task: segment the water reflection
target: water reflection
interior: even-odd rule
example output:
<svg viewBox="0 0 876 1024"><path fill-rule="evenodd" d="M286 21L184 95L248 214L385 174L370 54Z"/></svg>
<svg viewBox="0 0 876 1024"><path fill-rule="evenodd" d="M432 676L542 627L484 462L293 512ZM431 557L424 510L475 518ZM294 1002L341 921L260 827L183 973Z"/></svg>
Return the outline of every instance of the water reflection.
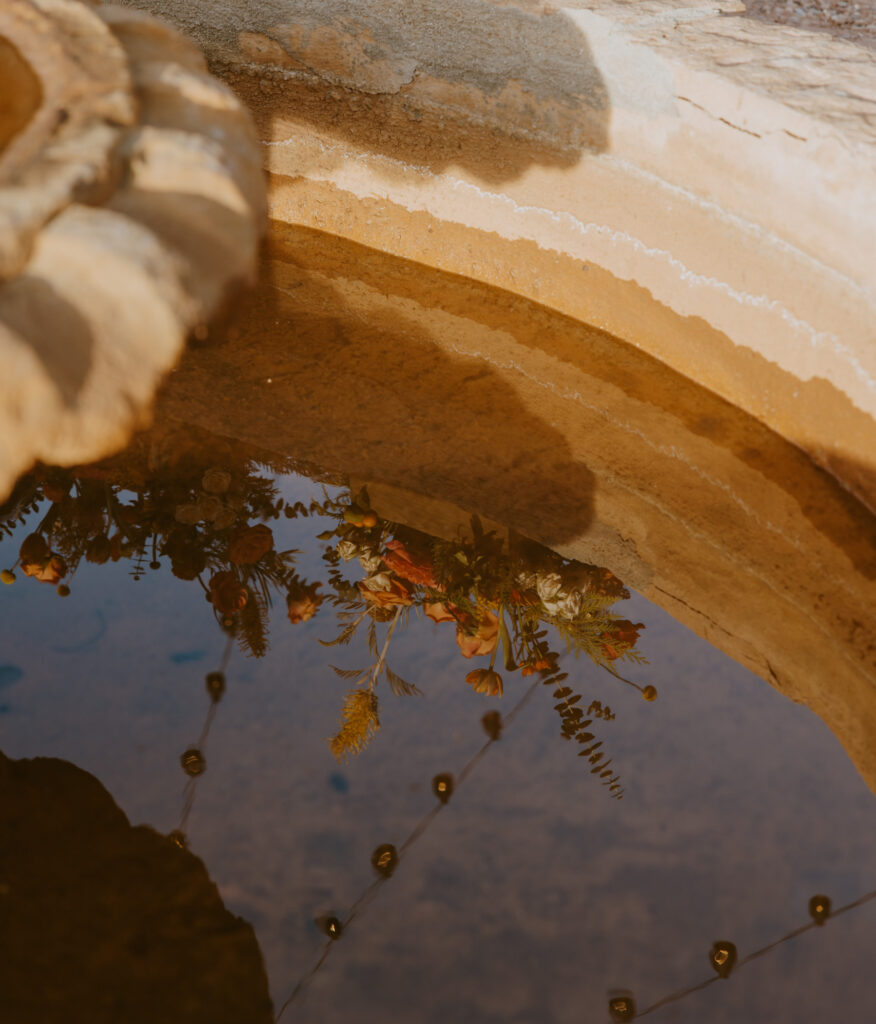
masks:
<svg viewBox="0 0 876 1024"><path fill-rule="evenodd" d="M357 1019L573 1024L606 1018L609 998L623 998L669 1023L831 1020L838 1002L866 1019L870 909L775 945L817 892L841 908L874 884L872 798L821 723L714 650L720 648L823 716L873 781L872 520L787 445L623 348L537 308L444 276L428 298L410 268L367 263L327 246L309 269L297 250L274 261L274 285L221 343L197 347L166 387L156 425L126 453L97 467L36 470L4 509L2 609L0 744L15 759L50 753L88 769L132 820L151 822L168 847L202 856L227 908L254 926L279 1008L307 977L282 1020L320 1024ZM735 944L739 959L727 984L701 984L715 938ZM713 643L702 642L624 583L663 604Z"/></svg>
<svg viewBox="0 0 876 1024"><path fill-rule="evenodd" d="M243 652L259 657L267 653L267 615L274 591L298 591L303 585L295 572L295 551L276 551L272 532L266 521L277 518L284 507L273 475L294 470L295 462L198 432L172 431L141 436L119 457L92 466L67 469L44 467L22 479L0 513L3 531L9 536L26 515L37 517L36 528L21 542L16 563L3 570L3 582L14 584L16 568L25 576L57 586L59 595L67 597L80 564L128 561L135 582L149 570L160 570L163 558L177 579L198 582L221 628L236 639Z"/></svg>
<svg viewBox="0 0 876 1024"><path fill-rule="evenodd" d="M339 762L364 750L380 727L378 685L383 680L396 697L422 695L422 690L389 666L391 640L419 614L447 627L463 659L489 659L464 677L476 693L501 698L507 675L535 676L552 689L563 738L582 745L578 753L614 798L622 799L622 785L591 725L615 720L610 707L594 700L585 711L560 666L561 656L583 655L652 702L657 688L628 680L618 670L619 663L647 664L636 645L645 626L616 614L614 604L629 598L629 592L608 569L567 559L513 532L486 529L477 515L446 539L382 518L372 509L367 487L322 489L322 500L286 502L274 477L295 467L294 461L201 431L157 430L139 436L122 455L88 467L40 467L21 481L1 512L3 534L17 537L14 525L30 530L18 546L18 559L3 571L6 584L16 583L16 573L56 587L59 596L70 597L79 565L127 562L134 582L166 565L176 579L199 586L221 631L247 655L262 657L269 651L268 614L276 596L284 594L289 624L308 622L328 603L341 629L324 647L347 646L361 628L372 660L362 668L330 666L350 686L330 748ZM318 517L325 580L307 581L296 570L297 549L277 550L272 521ZM210 717L199 742L182 756L183 769L194 780L204 772L203 748ZM218 671L208 676L212 714L223 692L229 648Z"/></svg>
<svg viewBox="0 0 876 1024"><path fill-rule="evenodd" d="M505 524L571 558L606 566L627 584L789 697L810 707L833 732L876 792L876 659L876 518L789 441L634 347L513 294L381 253L318 231L274 223L261 286L244 313L213 341L190 352L159 398L159 414L302 457L366 483L377 514L446 537L438 522L454 518L448 507ZM558 271L564 288L578 287Z"/></svg>

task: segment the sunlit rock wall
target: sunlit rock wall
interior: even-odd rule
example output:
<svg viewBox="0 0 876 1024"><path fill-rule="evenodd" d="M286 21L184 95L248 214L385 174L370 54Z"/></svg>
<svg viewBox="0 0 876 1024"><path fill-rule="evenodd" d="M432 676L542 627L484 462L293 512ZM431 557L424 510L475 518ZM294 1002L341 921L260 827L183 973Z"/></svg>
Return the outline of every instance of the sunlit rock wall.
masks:
<svg viewBox="0 0 876 1024"><path fill-rule="evenodd" d="M515 291L623 337L747 410L805 449L872 505L876 505L876 361L874 293L876 258L876 62L872 53L822 35L748 21L736 0L571 0L564 4L484 0L266 0L217 0L207 8L182 0L133 0L167 17L193 35L258 116L271 180L271 214Z"/></svg>

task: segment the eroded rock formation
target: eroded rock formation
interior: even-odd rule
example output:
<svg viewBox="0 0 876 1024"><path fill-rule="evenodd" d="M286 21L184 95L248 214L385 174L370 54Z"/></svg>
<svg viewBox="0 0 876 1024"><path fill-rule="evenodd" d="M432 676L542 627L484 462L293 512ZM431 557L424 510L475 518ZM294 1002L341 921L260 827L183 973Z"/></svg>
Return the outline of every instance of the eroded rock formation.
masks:
<svg viewBox="0 0 876 1024"><path fill-rule="evenodd" d="M3 376L3 402L0 408L0 493L7 493L17 475L36 459L64 463L93 459L119 446L145 414L161 375L173 365L190 330L198 332L254 273L265 202L260 154L248 114L231 91L209 75L198 47L147 15L117 6L89 6L78 0L8 0L0 10L0 83L13 100L0 123L0 370Z"/></svg>

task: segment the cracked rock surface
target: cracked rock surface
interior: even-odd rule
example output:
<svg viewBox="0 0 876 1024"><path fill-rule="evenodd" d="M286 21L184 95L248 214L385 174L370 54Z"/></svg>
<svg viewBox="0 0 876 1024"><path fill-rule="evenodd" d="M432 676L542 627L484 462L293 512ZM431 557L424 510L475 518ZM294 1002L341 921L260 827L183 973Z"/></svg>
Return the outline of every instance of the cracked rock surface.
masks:
<svg viewBox="0 0 876 1024"><path fill-rule="evenodd" d="M36 460L70 463L95 459L124 444L130 431L143 420L160 377L174 364L190 331L201 329L253 275L264 220L265 195L258 144L247 112L229 89L209 75L199 49L176 32L139 11L113 6L91 6L77 0L7 0L0 11L3 91L16 98L0 122L0 368L5 378L5 401L0 412L0 497L8 492L17 476Z"/></svg>

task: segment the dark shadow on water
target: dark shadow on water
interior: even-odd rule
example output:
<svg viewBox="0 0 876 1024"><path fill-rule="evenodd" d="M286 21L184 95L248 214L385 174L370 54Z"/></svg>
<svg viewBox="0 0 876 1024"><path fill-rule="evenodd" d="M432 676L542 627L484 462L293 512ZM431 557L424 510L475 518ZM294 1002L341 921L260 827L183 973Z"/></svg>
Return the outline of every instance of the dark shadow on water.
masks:
<svg viewBox="0 0 876 1024"><path fill-rule="evenodd" d="M173 1021L183 1024L266 1024L274 1019L261 954L251 926L226 910L201 860L146 826L133 827L97 779L68 762L51 758L14 761L0 753L0 866L3 889L0 905L4 937L0 974L4 1020L18 1024L45 1024L56 1021L71 1024L138 1024Z"/></svg>

